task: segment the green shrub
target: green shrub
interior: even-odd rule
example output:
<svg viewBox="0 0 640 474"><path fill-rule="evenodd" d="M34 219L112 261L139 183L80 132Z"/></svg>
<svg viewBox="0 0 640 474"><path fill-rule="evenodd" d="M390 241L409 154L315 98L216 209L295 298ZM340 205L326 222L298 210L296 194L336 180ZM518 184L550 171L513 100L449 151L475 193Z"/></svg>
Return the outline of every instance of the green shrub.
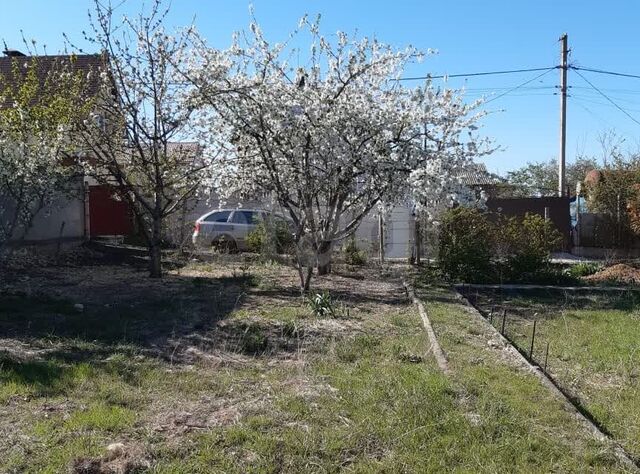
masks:
<svg viewBox="0 0 640 474"><path fill-rule="evenodd" d="M333 317L335 313L334 303L332 297L327 291L313 295L308 298L308 304L312 311L315 316L320 317Z"/></svg>
<svg viewBox="0 0 640 474"><path fill-rule="evenodd" d="M504 267L504 275L510 281L529 281L537 279L535 274L548 272L551 251L558 248L563 238L552 222L539 215L527 213L524 218L520 219L516 217L509 218L500 225L500 240L506 255L506 259Z"/></svg>
<svg viewBox="0 0 640 474"><path fill-rule="evenodd" d="M566 270L566 274L574 278L578 278L591 275L596 273L603 269L603 265L595 262L582 262L571 266Z"/></svg>
<svg viewBox="0 0 640 474"><path fill-rule="evenodd" d="M365 251L358 248L357 244L354 238L350 238L346 243L343 249L344 259L346 264L350 265L361 266L367 264L367 255Z"/></svg>
<svg viewBox="0 0 640 474"><path fill-rule="evenodd" d="M559 246L563 238L551 222L536 214L526 214L524 218L492 219L490 215L479 210L459 207L448 211L443 215L439 240L438 266L443 275L450 280L469 283L506 282L520 282L539 283L566 280L571 277L550 266L550 252Z"/></svg>
<svg viewBox="0 0 640 474"><path fill-rule="evenodd" d="M279 253L284 253L290 248L293 243L293 238L292 233L286 221L278 218L270 218L261 221L257 224L256 228L249 233L246 238L246 242L248 249L252 252L268 255Z"/></svg>
<svg viewBox="0 0 640 474"><path fill-rule="evenodd" d="M438 256L439 267L447 278L454 281L471 282L484 282L492 275L493 237L495 230L486 214L477 209L459 207L448 211L443 216L440 230Z"/></svg>

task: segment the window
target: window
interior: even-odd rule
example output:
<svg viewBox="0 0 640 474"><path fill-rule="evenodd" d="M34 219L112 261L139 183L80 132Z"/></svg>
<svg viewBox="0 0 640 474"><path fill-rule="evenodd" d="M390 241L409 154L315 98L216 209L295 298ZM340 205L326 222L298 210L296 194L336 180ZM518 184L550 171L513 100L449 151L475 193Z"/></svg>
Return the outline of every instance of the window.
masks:
<svg viewBox="0 0 640 474"><path fill-rule="evenodd" d="M204 219L205 222L209 222L226 223L231 213L231 211L222 211L220 212L216 212L211 214Z"/></svg>
<svg viewBox="0 0 640 474"><path fill-rule="evenodd" d="M235 211L232 218L231 222L235 224L257 224L259 219L259 213L252 211Z"/></svg>

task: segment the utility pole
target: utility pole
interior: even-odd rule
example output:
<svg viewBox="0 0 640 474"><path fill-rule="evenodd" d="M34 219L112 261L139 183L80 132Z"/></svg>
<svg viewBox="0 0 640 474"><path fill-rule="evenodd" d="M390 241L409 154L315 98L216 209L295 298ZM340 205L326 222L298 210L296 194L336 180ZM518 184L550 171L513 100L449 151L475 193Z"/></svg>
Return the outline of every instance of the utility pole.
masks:
<svg viewBox="0 0 640 474"><path fill-rule="evenodd" d="M567 99L567 82L568 60L568 37L565 32L560 38L561 46L561 63L560 70L561 74L560 97L561 102L560 119L560 152L558 162L559 169L558 192L558 196L562 197L565 192L566 176L566 121Z"/></svg>

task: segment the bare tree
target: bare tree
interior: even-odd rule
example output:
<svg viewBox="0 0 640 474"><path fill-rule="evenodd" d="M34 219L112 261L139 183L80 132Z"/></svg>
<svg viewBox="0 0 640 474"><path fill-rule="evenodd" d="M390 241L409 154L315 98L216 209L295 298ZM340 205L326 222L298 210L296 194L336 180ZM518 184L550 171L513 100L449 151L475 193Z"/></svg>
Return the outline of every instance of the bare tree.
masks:
<svg viewBox="0 0 640 474"><path fill-rule="evenodd" d="M185 68L191 57L190 44L193 28L187 28L172 35L165 31L163 23L168 11L159 0L154 0L147 11L143 11L133 18L124 16L121 21L116 21L116 12L111 4L96 0L91 33L85 36L104 53L104 69L101 73L105 95L96 103L92 119L83 122L80 128L80 136L87 153L84 163L87 173L100 183L112 186L115 194L129 203L139 228L148 245L151 277L161 277L161 247L163 235L163 225L167 216L181 209L181 205L201 189L210 169L210 156L203 147L196 110L188 99L189 85L178 71ZM186 140L194 143L190 145L174 145Z"/></svg>

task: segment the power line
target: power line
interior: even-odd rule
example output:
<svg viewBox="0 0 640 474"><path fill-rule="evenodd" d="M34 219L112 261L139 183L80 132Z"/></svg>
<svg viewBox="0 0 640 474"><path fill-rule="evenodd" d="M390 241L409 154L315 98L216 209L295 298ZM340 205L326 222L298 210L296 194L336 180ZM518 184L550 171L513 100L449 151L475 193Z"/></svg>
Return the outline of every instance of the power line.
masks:
<svg viewBox="0 0 640 474"><path fill-rule="evenodd" d="M499 75L519 73L543 71L548 71L559 68L559 66L552 66L554 67L540 68L519 69L511 70L493 71L458 74L432 75L400 78L397 81L408 81L432 79L454 78L465 77L485 76L492 75Z"/></svg>
<svg viewBox="0 0 640 474"><path fill-rule="evenodd" d="M585 71L601 74L611 75L616 76L632 78L640 79L640 75L636 75L632 74L609 71L598 69L588 68L573 66L569 66L570 69L576 70L576 72L580 70Z"/></svg>
<svg viewBox="0 0 640 474"><path fill-rule="evenodd" d="M608 127L615 128L610 122L594 113L591 109L586 106L587 105L582 104L580 99L577 100L572 102L574 103L580 107L597 120L602 123Z"/></svg>
<svg viewBox="0 0 640 474"><path fill-rule="evenodd" d="M637 95L640 94L640 90L629 89L611 88L601 88L601 90L612 93L617 94ZM578 89L591 90L591 88L587 86L570 86L571 89Z"/></svg>
<svg viewBox="0 0 640 474"><path fill-rule="evenodd" d="M568 96L575 99L583 100L590 103L596 105L608 107L616 107L609 102L603 102L600 100L596 100L596 96L589 95L583 94L575 94L573 93ZM628 112L640 112L640 109L626 107L625 110ZM637 103L626 102L630 104L637 105Z"/></svg>
<svg viewBox="0 0 640 474"><path fill-rule="evenodd" d="M548 68L542 73L504 92L484 102L483 105L485 105L498 99L517 90L534 81L542 77L557 68L553 68Z"/></svg>
<svg viewBox="0 0 640 474"><path fill-rule="evenodd" d="M506 90L510 89L514 86L503 86L501 87L496 87L474 88L464 88L464 92L488 92ZM538 86L522 87L521 90L537 90L552 89L556 89L558 86L554 86L548 85L550 86Z"/></svg>
<svg viewBox="0 0 640 474"><path fill-rule="evenodd" d="M609 102L622 112L633 121L640 126L640 122L636 119L624 109L621 107L593 84L582 74L576 70L576 74L578 75L588 84L596 91L601 95Z"/></svg>

